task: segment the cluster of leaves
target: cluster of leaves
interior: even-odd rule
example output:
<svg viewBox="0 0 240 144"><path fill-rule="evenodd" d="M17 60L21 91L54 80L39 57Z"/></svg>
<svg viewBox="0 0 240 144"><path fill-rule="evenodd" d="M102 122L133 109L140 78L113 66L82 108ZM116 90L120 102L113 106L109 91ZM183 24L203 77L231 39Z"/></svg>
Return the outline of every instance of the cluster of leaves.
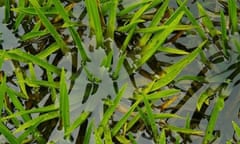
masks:
<svg viewBox="0 0 240 144"><path fill-rule="evenodd" d="M136 91L131 95L132 103L115 124L112 119L115 112L122 111L120 102L123 98L127 88L126 84L116 91L116 96L105 104L107 108L104 112L102 118L97 125L93 118L90 123L86 123L91 116L91 111L83 110L76 119L71 120L70 104L71 98L69 94L70 90L65 69L49 62L50 57L54 54L63 57L73 51L66 40L60 30L67 30L77 50L81 58L80 70L84 71L89 81L93 83L100 83L101 79L94 75L88 66L92 59L89 55L78 29L82 25L73 20L71 11L78 2L69 2L65 5L59 0L19 0L16 8L11 8L11 1L5 0L5 22L9 22L11 13L16 13L16 18L13 25L13 29L18 30L25 21L32 22L31 29L21 37L22 42L34 43L34 39L40 41L45 38L49 40L43 47L35 50L33 46L28 50L28 46L0 51L0 67L9 62L13 64L14 75L9 77L7 73L1 72L0 79L0 107L2 111L0 125L0 133L6 138L9 143L27 143L31 142L44 143L49 141L49 136L58 123L64 134L62 139L71 140L71 134L84 124L87 128L84 135L84 139L79 141L87 144L93 141L97 143L111 143L115 142L128 143L137 143L137 139L131 131L135 125L143 125L156 143L166 143L173 133L177 135L172 141L179 143L191 135L203 136L203 143L209 143L215 140L213 133L218 116L224 105L224 101L229 94L229 83L225 81L214 88L210 87L199 96L196 106L198 112L203 112L205 107L213 97L215 101L207 127L205 131L192 129L189 117L179 116L165 111L176 99L181 90L170 86L183 80L202 81L201 77L183 77L176 80L179 74L200 55L201 61L204 65L209 66L209 61L203 49L208 47L214 39L218 39L220 50L228 58L230 49L228 45L229 33L238 32L237 5L236 0L229 0L227 4L230 23L227 30L226 18L223 11L220 12L221 31L214 25L207 12L201 4L197 3L201 25L186 6L188 1L177 0L178 6L174 11L169 8L169 0L144 0L128 5L123 5L117 0L84 0L84 5L88 19L89 28L95 37L96 47L104 50L105 55L102 59L101 66L107 69L113 81L119 79L121 70L125 68L130 77L145 65L158 52L169 54L182 55L181 59L165 68L162 75L155 74L151 77L151 81L142 88L136 87ZM173 43L184 33L193 32L200 37L201 41L194 50L186 50L169 47L165 43ZM178 127L167 123L167 119L186 119L185 127ZM154 103L159 103L161 98L167 101L161 104L162 113L157 112L154 108ZM114 49L113 44L119 36L124 38L119 45L119 49ZM233 121L233 127L238 137L240 136L240 127ZM43 78L39 80L36 69L41 69ZM237 76L231 75L225 80L231 80ZM182 22L183 18L188 18L188 24ZM77 72L72 74L71 79L75 79ZM114 51L117 51L118 60L114 56ZM239 53L239 42L235 41ZM131 52L136 54L128 58ZM53 140L52 143L56 143L61 140ZM50 131L47 137L45 131ZM212 96L218 91L219 95ZM42 105L43 98L47 99ZM131 51L130 46L135 46ZM12 77L16 78L15 82Z"/></svg>

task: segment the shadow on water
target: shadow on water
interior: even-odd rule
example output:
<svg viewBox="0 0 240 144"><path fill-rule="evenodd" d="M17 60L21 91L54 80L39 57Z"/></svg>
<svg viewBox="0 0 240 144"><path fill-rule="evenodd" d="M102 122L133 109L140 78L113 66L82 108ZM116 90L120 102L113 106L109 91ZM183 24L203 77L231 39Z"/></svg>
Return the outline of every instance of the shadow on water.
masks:
<svg viewBox="0 0 240 144"><path fill-rule="evenodd" d="M143 87L149 82L152 81L154 76L164 74L164 68L171 65L182 57L181 55L174 55L161 53L157 53L142 67L134 73L131 73L132 62L135 60L138 53L134 48L140 36L136 34L135 38L128 47L128 53L127 58L124 63L124 69L121 70L119 76L116 80L111 77L111 70L101 67L101 62L106 54L102 48L96 49L95 37L91 35L88 26L88 21L86 17L86 10L83 1L77 3L73 10L73 20L80 20L78 30L91 58L91 62L88 63L87 67L96 78L95 80L89 80L86 71L81 63L81 58L69 35L69 31L60 28L58 29L71 50L67 55L63 55L61 51L57 51L48 57L48 62L59 67L64 67L67 71L67 77L69 89L71 120L76 119L79 114L84 111L91 111L92 113L88 120L76 131L72 135L73 142L78 143L82 142L88 122L93 119L98 123L102 117L104 112L104 101L114 98L120 86L128 82L128 87L122 105L129 107L131 104L131 97L136 89ZM233 34L230 38L228 45L231 50L228 51L230 57L226 57L222 51L222 46L218 44L218 39L210 39L211 44L205 48L205 53L207 60L203 62L200 58L189 65L169 87L173 87L181 90L181 93L171 107L161 109L161 107L168 99L159 100L155 105L156 111L176 113L182 116L189 116L191 129L201 129L205 130L214 102L218 96L222 95L226 96L225 101L225 106L218 119L215 131L217 142L222 143L234 136L231 121L239 122L239 113L240 105L239 94L240 80L239 76L240 68L240 59L233 42L240 39L239 34ZM25 18L24 22L16 32L13 31L14 15L9 24L0 24L2 42L0 47L3 49L20 48L34 55L36 55L44 49L52 44L55 40L49 35L45 35L37 39L33 39L25 41L21 41L21 36L26 33L32 30L35 21L29 18ZM53 104L49 91L48 87L41 86L36 88L27 85L28 100L21 100L26 109ZM189 33L178 31L173 34L164 45L175 47L190 52L194 50L201 41L199 36L194 33ZM7 77L8 84L15 89L20 90L16 83L16 78L13 70L19 67L25 75L29 74L28 65L15 61L5 62L1 69ZM46 140L53 140L63 136L63 132L59 128L61 127L57 118L38 125L38 129ZM148 143L152 142L152 136L145 127L141 128L141 122L138 122L139 126L135 126L132 130L135 136L139 138L137 143ZM126 35L126 34L115 32L115 41L111 43L114 49L113 66L115 66L118 59L118 48L120 48ZM197 97L203 93L209 93L209 104L204 103L199 112L195 107L198 99ZM203 139L198 136L189 136L181 135L184 143L200 143ZM47 80L46 70L34 65L38 79ZM217 11L224 6L216 2L202 2L206 8L211 10L213 7ZM170 119L165 122L181 127L185 125L185 121ZM197 18L196 4L194 1L188 5ZM169 131L167 131L168 142L175 142L174 134ZM120 114L122 113L116 112L112 121L117 121ZM195 80L190 80L184 77L186 74L196 78ZM119 19L118 25L124 24L125 19ZM0 7L0 14L3 14L3 7ZM59 81L59 76L55 76L54 80ZM54 23L57 27L62 21ZM173 1L170 6L177 6ZM3 20L3 15L0 15L1 21ZM218 23L216 19L216 27L219 27ZM15 111L12 106L11 111ZM144 27L143 24L138 27ZM66 5L71 3L65 2Z"/></svg>

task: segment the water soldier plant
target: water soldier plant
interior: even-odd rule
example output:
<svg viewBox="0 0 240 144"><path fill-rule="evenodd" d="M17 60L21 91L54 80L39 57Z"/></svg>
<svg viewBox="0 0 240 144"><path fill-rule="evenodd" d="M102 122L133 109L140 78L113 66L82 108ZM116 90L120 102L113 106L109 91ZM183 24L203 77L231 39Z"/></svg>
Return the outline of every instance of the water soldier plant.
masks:
<svg viewBox="0 0 240 144"><path fill-rule="evenodd" d="M230 109L234 109L236 115L239 114L238 97L240 79L238 77L240 69L239 64L240 45L239 40L239 1L234 0L211 2L180 0L141 0L135 1L119 0L20 0L5 0L0 4L4 10L2 22L14 34L19 41L17 47L4 47L6 33L0 30L0 69L0 107L1 111L0 122L0 142L13 144L20 143L85 143L109 144L116 143L157 143L161 144L172 143L238 143L240 139L239 119L230 119L231 132L220 130L219 119L228 115L223 115L229 100L233 100ZM207 7L214 3L217 9L213 10ZM193 11L192 7L198 11Z"/></svg>

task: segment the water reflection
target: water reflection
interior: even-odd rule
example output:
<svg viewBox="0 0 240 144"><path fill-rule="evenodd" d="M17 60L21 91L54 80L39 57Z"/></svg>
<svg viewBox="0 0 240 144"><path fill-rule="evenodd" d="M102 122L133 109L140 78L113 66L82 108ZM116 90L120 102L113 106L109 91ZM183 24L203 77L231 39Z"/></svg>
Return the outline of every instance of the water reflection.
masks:
<svg viewBox="0 0 240 144"><path fill-rule="evenodd" d="M73 143L81 143L86 131L87 126L94 118L96 126L102 118L106 106L103 102L114 98L119 89L123 84L128 83L128 87L121 103L127 108L133 103L132 96L135 90L145 86L154 79L157 74L159 76L164 75L164 69L182 58L182 55L176 55L158 52L143 66L135 72L132 72L133 64L139 54L138 43L140 35L136 34L130 45L127 48L128 52L126 60L124 62L124 69L121 69L118 79L112 79L112 71L101 66L101 62L106 55L108 44L105 49L100 48L96 49L95 37L91 35L86 14L86 9L82 0L74 6L72 14L73 16L72 20L79 23L78 31L92 60L86 64L87 70L85 69L80 56L67 30L59 27L62 23L61 21L54 21L64 40L72 50L66 56L59 50L46 58L48 62L59 67L64 67L67 72L67 79L70 101L71 121L75 120L83 111L92 111L91 115L88 120L84 122L79 129L72 134ZM205 130L214 102L219 95L226 95L224 109L220 114L215 133L217 137L222 136L218 140L221 144L232 137L233 131L231 121L239 121L239 107L238 92L240 79L237 77L240 71L238 51L233 42L240 39L238 34L232 36L228 44L230 49L228 51L230 57L227 57L222 51L222 45L217 45L218 38L210 40L211 44L205 48L203 55L206 57L206 62L200 57L186 68L173 83L168 86L181 90L180 94L170 107L159 109L168 99L161 99L156 102L156 111L176 113L182 116L190 115L190 128ZM20 48L34 55L38 54L46 48L55 42L52 36L48 34L42 36L36 39L30 39L26 41L20 40L19 36L31 31L36 22L30 18L25 18L19 30L13 33L13 25L7 26L0 23L3 41L2 45L3 49ZM27 100L22 100L22 104L28 109L53 104L54 100L50 95L51 90L45 86L41 86L37 88L27 85L27 94L31 97ZM165 46L174 47L189 52L193 51L201 41L200 37L195 34L195 32L189 33L182 31L177 31L166 41ZM14 83L17 83L14 70L19 68L26 77L30 75L28 64L12 61L3 63L2 70L6 73L9 86L19 91L19 87ZM38 126L38 129L46 141L56 140L59 137L63 137L63 132L59 123L59 119L53 119ZM131 130L139 143L145 143L152 142L152 134L140 119ZM115 40L110 44L114 51L113 58L112 67L116 66L119 59L119 49L127 35L123 33L115 32ZM199 111L195 107L199 95L205 92L209 94L209 104L204 103ZM38 66L34 66L38 80L48 81L47 71ZM185 120L179 120L171 119L163 122L159 122L159 130L166 123L182 127L185 125ZM189 136L180 134L183 142L200 143L202 138L198 136ZM214 8L217 12L221 7L216 1L213 1L202 4L208 9ZM188 5L197 18L198 14L195 1L191 1ZM171 131L167 131L168 142L176 142L176 137ZM123 115L119 112L116 112L112 120L112 126ZM187 74L198 79L195 80L185 80L181 77ZM129 19L119 19L118 26L122 25ZM146 23L138 27L146 27L150 19L145 18ZM96 79L91 80L88 76L89 71ZM53 80L57 82L60 78L56 75L53 75ZM12 102L8 102L9 108L13 112L17 111L13 108L10 108ZM0 20L2 20L3 8L0 8ZM171 6L176 7L175 2L171 2ZM188 23L187 19L183 19L182 23ZM126 3L121 3L121 7L125 7ZM67 143L63 138L59 142ZM71 5L69 1L64 4ZM10 23L14 23L14 17Z"/></svg>
<svg viewBox="0 0 240 144"><path fill-rule="evenodd" d="M0 26L1 30L0 32L2 33L0 37L1 39L2 41L3 39L3 43L1 43L2 46L1 47L5 49L10 49L14 47L17 47L19 45L18 40L20 40L16 37L15 36L12 29L8 29L7 26L8 25L3 23L4 17L4 7L0 7Z"/></svg>

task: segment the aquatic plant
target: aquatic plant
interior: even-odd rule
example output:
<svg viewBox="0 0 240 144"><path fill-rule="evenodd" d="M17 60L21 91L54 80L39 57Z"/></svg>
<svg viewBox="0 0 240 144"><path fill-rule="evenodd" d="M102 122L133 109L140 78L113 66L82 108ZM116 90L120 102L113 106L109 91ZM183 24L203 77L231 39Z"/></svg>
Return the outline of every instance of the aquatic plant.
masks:
<svg viewBox="0 0 240 144"><path fill-rule="evenodd" d="M232 130L236 133L230 138L220 139L216 126L228 99L232 98L231 94L240 82L238 77L239 70L239 22L237 18L239 14L239 3L235 0L224 1L220 0L215 5L222 5L220 9L212 12L204 3L192 1L192 5L198 10L198 16L186 5L190 4L187 0L183 1L159 0L144 0L133 2L129 1L107 0L64 1L56 0L27 0L14 1L4 0L4 22L8 27L19 39L19 47L3 47L0 51L0 107L1 111L0 124L1 141L8 143L125 143L140 143L143 138L154 143L189 143L193 141L205 143L212 143L218 141L232 143L239 141L240 133L238 122L231 120ZM184 113L185 107L193 98L195 101L191 108ZM177 6L171 7L175 1ZM234 109L240 108L233 104ZM204 119L207 124L201 124Z"/></svg>

